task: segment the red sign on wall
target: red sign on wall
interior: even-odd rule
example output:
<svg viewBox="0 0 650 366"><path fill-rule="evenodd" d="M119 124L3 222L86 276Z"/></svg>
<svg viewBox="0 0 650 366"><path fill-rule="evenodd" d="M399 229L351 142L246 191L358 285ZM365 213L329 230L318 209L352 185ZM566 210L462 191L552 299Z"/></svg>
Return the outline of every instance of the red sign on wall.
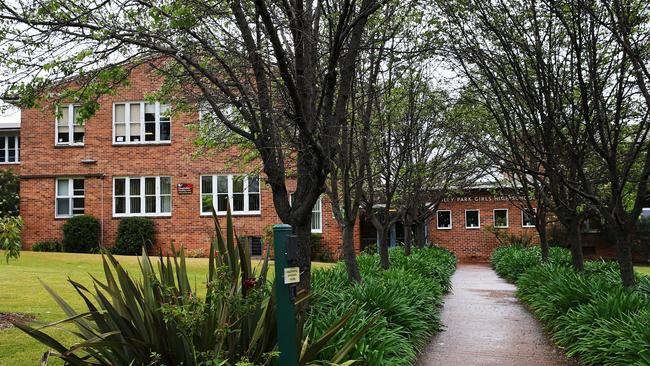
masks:
<svg viewBox="0 0 650 366"><path fill-rule="evenodd" d="M177 192L179 195L192 194L193 190L193 184L189 183L178 183L177 186Z"/></svg>

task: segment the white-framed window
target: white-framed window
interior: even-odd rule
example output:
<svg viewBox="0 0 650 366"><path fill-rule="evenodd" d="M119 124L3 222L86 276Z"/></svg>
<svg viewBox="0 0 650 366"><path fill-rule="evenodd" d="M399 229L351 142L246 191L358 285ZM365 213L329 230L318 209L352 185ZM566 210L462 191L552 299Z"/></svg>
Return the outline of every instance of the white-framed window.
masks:
<svg viewBox="0 0 650 366"><path fill-rule="evenodd" d="M113 180L113 217L136 216L171 216L172 201L171 198L171 177L165 176L147 176L143 177L115 177Z"/></svg>
<svg viewBox="0 0 650 366"><path fill-rule="evenodd" d="M452 214L451 210L438 210L437 213L437 229L441 230L452 229Z"/></svg>
<svg viewBox="0 0 650 366"><path fill-rule="evenodd" d="M532 214L527 210L523 210L521 211L522 215L522 227L526 228L530 228L535 227L535 218L533 214ZM533 213L535 213L537 208L533 208Z"/></svg>
<svg viewBox="0 0 650 366"><path fill-rule="evenodd" d="M493 212L493 226L496 228L508 228L509 224L508 209L494 209Z"/></svg>
<svg viewBox="0 0 650 366"><path fill-rule="evenodd" d="M323 198L319 197L314 205L312 209L311 218L311 233L322 233L322 217L323 219L322 210L322 199ZM290 204L292 204L294 197L294 193L291 193L289 197Z"/></svg>
<svg viewBox="0 0 650 366"><path fill-rule="evenodd" d="M79 116L79 105L70 104L57 106L57 115L55 127L55 144L65 146L79 146L84 145L85 137L85 122L81 120Z"/></svg>
<svg viewBox="0 0 650 366"><path fill-rule="evenodd" d="M159 143L167 143L171 142L171 125L170 106L165 104L142 102L122 102L113 104L113 144L136 144Z"/></svg>
<svg viewBox="0 0 650 366"><path fill-rule="evenodd" d="M213 205L217 214L226 214L229 203L233 214L246 215L261 214L260 193L260 180L258 175L208 175L200 177L201 195L201 215L207 215L211 213L211 205Z"/></svg>
<svg viewBox="0 0 650 366"><path fill-rule="evenodd" d="M465 210L465 227L469 229L475 229L480 228L480 210L476 209L468 209L470 210Z"/></svg>
<svg viewBox="0 0 650 366"><path fill-rule="evenodd" d="M76 215L82 215L85 211L85 187L83 178L56 178L55 197L55 218L67 218Z"/></svg>
<svg viewBox="0 0 650 366"><path fill-rule="evenodd" d="M14 164L20 162L20 137L17 135L0 135L0 164Z"/></svg>

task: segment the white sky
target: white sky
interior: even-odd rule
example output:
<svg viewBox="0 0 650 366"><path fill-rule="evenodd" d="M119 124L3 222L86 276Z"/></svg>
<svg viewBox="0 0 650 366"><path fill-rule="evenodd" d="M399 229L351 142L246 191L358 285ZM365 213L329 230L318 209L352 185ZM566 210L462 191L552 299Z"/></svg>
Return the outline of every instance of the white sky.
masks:
<svg viewBox="0 0 650 366"><path fill-rule="evenodd" d="M0 100L0 125L4 123L20 123L20 111L17 107L10 106Z"/></svg>

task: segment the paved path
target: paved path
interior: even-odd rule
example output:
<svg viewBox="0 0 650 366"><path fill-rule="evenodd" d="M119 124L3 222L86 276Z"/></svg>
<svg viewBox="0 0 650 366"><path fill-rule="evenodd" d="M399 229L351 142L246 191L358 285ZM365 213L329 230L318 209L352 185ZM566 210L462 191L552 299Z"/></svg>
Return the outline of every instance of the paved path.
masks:
<svg viewBox="0 0 650 366"><path fill-rule="evenodd" d="M488 365L511 366L564 366L573 364L564 357L561 352L552 346L544 334L538 321L518 301L514 295L515 287L498 277L489 265L473 264L461 264L452 278L453 292L446 296L441 320L447 328L435 337L419 360L419 366L441 366L446 365L461 366Z"/></svg>

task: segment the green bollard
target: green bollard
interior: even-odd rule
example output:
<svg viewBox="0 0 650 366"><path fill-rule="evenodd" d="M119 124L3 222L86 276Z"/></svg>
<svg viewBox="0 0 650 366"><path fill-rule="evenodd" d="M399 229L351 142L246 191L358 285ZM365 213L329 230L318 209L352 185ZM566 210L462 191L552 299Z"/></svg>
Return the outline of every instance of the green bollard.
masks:
<svg viewBox="0 0 650 366"><path fill-rule="evenodd" d="M290 284L285 284L285 270L289 265L289 261L287 255L287 247L289 243L289 237L292 232L291 226L284 224L277 224L273 226L274 238L275 279L277 330L277 337L278 349L280 353L279 358L279 366L298 366L298 361L297 336L296 321L294 305L291 295Z"/></svg>

